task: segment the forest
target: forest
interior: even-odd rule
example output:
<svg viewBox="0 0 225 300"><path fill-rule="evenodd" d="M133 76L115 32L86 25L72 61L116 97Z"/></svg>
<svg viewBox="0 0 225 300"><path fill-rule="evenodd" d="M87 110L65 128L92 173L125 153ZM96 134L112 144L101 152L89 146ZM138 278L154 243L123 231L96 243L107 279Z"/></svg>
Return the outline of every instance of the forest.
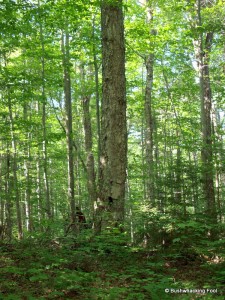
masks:
<svg viewBox="0 0 225 300"><path fill-rule="evenodd" d="M225 0L0 0L0 300L70 299L103 300L224 299L225 291L225 62Z"/></svg>

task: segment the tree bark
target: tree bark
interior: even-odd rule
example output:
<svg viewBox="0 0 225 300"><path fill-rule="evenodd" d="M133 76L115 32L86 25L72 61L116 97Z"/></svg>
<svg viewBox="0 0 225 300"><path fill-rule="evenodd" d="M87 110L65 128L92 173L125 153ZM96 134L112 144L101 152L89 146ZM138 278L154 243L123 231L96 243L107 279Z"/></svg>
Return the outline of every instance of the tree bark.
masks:
<svg viewBox="0 0 225 300"><path fill-rule="evenodd" d="M12 109L12 105L11 100L9 94L8 101L8 105L10 124L10 129L12 148L12 164L13 182L13 186L12 184L13 190L13 195L15 200L16 208L17 220L18 234L18 238L22 240L23 234L22 217L21 213L20 200L20 195L18 185L18 179L17 172L18 168L17 163L17 151L16 140L14 132L15 132L14 126L14 122Z"/></svg>
<svg viewBox="0 0 225 300"><path fill-rule="evenodd" d="M100 166L101 148L101 144L100 140L101 134L100 113L100 104L99 85L99 70L97 58L97 51L95 41L95 18L94 18L92 27L93 33L92 31L93 43L93 60L94 66L95 84L95 88L96 106L96 115L97 123L98 147L98 161L97 159L98 164L97 175L99 179L100 171Z"/></svg>
<svg viewBox="0 0 225 300"><path fill-rule="evenodd" d="M31 158L30 151L31 133L29 132L26 133L28 142L26 146L25 154L26 158L24 160L24 175L26 179L26 185L24 193L25 210L26 222L26 226L27 230L31 232L33 229L32 211L31 198L31 187L30 168L30 162ZM24 105L24 120L27 121L28 121L28 106L26 102Z"/></svg>
<svg viewBox="0 0 225 300"><path fill-rule="evenodd" d="M215 217L216 212L215 201L214 183L213 166L213 161L212 138L212 122L211 118L212 108L212 97L210 81L209 74L209 52L211 47L213 35L211 32L207 34L205 40L205 55L202 61L203 63L201 67L201 77L200 81L201 85L201 103L202 101L201 110L202 136L203 141L202 152L203 189L204 189L207 208L208 214Z"/></svg>
<svg viewBox="0 0 225 300"><path fill-rule="evenodd" d="M62 51L63 59L64 81L64 89L65 105L66 135L67 147L68 169L68 197L70 205L71 215L71 222L75 224L76 214L75 200L74 179L75 181L74 174L74 166L73 145L73 141L72 118L72 104L71 89L70 66L69 39L69 35L66 30L66 34L62 34Z"/></svg>
<svg viewBox="0 0 225 300"><path fill-rule="evenodd" d="M92 129L91 122L90 109L89 111L90 105L90 96L84 96L83 99L83 109L84 117L83 121L84 121L85 142L85 147L87 158L86 157L87 175L87 187L90 201L91 211L91 212L93 216L94 204L97 198L96 184L95 177L95 169L94 156L92 150Z"/></svg>
<svg viewBox="0 0 225 300"><path fill-rule="evenodd" d="M152 90L153 84L154 62L154 53L152 52L147 54L145 58L146 76L145 99L145 120L146 124L145 137L146 157L146 161L147 165L146 172L147 177L146 184L146 196L150 206L154 206L155 202L154 183L154 173L153 150L153 126L154 120L152 108ZM146 0L146 23L150 26L153 19L153 14L152 9L150 6L149 0ZM150 35L155 35L155 30L150 30Z"/></svg>
<svg viewBox="0 0 225 300"><path fill-rule="evenodd" d="M126 115L126 92L125 69L125 56L124 31L122 5L122 0L112 2L103 1L101 8L102 51L103 68L102 72L103 78L102 98L101 141L101 151L100 195L100 203L98 203L97 216L98 222L97 231L102 229L122 226L124 219L125 189L127 158L127 138Z"/></svg>
<svg viewBox="0 0 225 300"><path fill-rule="evenodd" d="M82 92L83 120L85 136L85 144L86 158L87 180L87 187L89 195L91 211L92 216L93 215L94 205L97 199L96 180L95 171L94 156L92 150L93 144L92 127L90 109L90 105L91 95L87 95L87 93L85 93L85 86L89 83L86 83L86 79L84 66L81 67L82 82L84 82L84 87Z"/></svg>
<svg viewBox="0 0 225 300"><path fill-rule="evenodd" d="M48 159L47 142L46 121L46 104L47 102L46 98L45 85L45 50L43 32L43 27L41 21L40 22L40 33L41 53L42 53L41 58L41 83L42 81L41 88L42 108L42 135L43 133L42 139L43 139L42 143L43 163L43 176L45 193L46 209L47 216L50 220L52 217L49 188L48 169ZM38 6L40 9L40 1L38 0Z"/></svg>
<svg viewBox="0 0 225 300"><path fill-rule="evenodd" d="M202 163L202 172L203 192L206 205L206 212L209 218L215 223L217 218L216 213L215 193L214 188L213 158L212 140L212 121L211 117L212 113L212 96L209 71L210 53L212 44L213 36L213 32L207 32L205 35L201 32L199 39L194 41L195 49L195 55L198 63L199 77L200 92L201 108L201 121L202 143L201 157ZM201 14L201 2L202 1L198 0L197 6L198 24L201 28L202 25Z"/></svg>
<svg viewBox="0 0 225 300"><path fill-rule="evenodd" d="M6 202L5 215L6 219L5 224L5 233L9 240L10 242L12 238L12 236L13 220L12 222L13 216L12 209L13 205L10 193L11 193L11 186L10 173L11 161L11 157L8 144L7 142L7 146L6 163L6 167L5 186L5 194Z"/></svg>

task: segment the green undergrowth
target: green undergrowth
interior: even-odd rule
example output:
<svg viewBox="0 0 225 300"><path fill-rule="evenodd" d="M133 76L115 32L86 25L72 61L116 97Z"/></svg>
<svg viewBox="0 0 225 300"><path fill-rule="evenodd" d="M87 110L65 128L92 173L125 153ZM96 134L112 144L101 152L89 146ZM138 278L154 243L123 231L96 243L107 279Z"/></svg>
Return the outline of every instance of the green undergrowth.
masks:
<svg viewBox="0 0 225 300"><path fill-rule="evenodd" d="M78 239L72 237L60 238L52 240L45 238L26 239L20 242L10 243L1 243L0 252L0 266L1 270L0 283L0 300L21 300L48 299L117 300L124 299L129 300L156 299L224 299L225 264L221 256L198 255L196 250L190 249L173 251L169 249L153 250L130 246L122 235L105 234L99 237L91 238L82 237Z"/></svg>

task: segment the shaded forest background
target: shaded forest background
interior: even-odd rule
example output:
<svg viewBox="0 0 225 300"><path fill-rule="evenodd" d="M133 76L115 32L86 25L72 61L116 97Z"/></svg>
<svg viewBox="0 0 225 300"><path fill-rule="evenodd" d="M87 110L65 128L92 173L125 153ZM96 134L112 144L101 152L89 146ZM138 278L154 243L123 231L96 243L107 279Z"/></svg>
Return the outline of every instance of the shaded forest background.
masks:
<svg viewBox="0 0 225 300"><path fill-rule="evenodd" d="M103 1L3 0L0 4L0 87L0 236L3 255L2 263L7 281L13 272L20 279L22 265L8 266L6 257L11 253L21 261L25 258L29 261L28 276L33 284L45 284L49 279L49 272L59 279L50 292L45 285L39 299L129 299L168 299L162 288L187 280L181 276L183 267L192 263L188 270L189 282L197 282L198 287L217 287L221 290L215 296L222 299L222 287L224 283L224 272L225 152L224 148L225 124L225 5L223 0L142 1ZM111 127L107 129L103 119L112 117L104 107L103 73L102 40L101 9L102 5L123 12L126 55L126 107L127 151L125 192L123 212L118 221L111 226L107 216L114 198L110 196L106 199L102 195L102 157L104 142L104 132L116 134ZM12 286L3 284L3 292L5 299L37 299L25 291L22 298L16 298ZM94 279L97 271L101 272L100 281L111 283L103 291ZM106 269L115 268L113 277L108 278L99 264L101 260ZM193 271L206 278L207 283L190 276ZM100 210L107 212L101 213L101 229L95 224ZM119 264L115 266L112 262L122 263L124 277L118 273ZM166 269L178 268L177 275L168 275ZM66 276L77 282L77 286L72 288ZM98 290L89 295L88 283ZM60 273L62 264L67 271L65 277ZM70 259L75 252L77 258L76 263ZM128 296L126 287L131 287L131 296ZM115 206L115 213L120 212L121 206ZM215 294L209 293L207 299L212 299ZM4 290L13 292L9 298ZM37 265L32 267L32 255ZM157 281L158 289L152 292ZM138 273L138 268L143 269L143 274ZM34 258L37 250L40 258ZM200 271L202 263L207 267ZM115 282L119 276L119 287ZM149 268L146 275L146 261ZM112 290L108 297L106 290ZM26 257L20 257L22 251ZM132 282L132 276L138 280ZM143 286L143 282L152 279Z"/></svg>

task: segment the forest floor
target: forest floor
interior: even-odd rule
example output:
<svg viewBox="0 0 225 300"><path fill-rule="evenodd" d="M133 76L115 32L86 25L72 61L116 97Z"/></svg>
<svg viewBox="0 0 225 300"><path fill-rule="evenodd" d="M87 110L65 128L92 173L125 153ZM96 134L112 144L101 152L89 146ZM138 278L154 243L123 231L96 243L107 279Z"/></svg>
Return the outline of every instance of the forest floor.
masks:
<svg viewBox="0 0 225 300"><path fill-rule="evenodd" d="M151 299L155 300L178 299L224 299L225 291L225 262L217 256L205 257L186 251L157 250L151 250L128 246L121 243L104 242L99 240L80 243L71 239L63 241L54 240L48 241L37 240L33 241L27 239L21 242L0 244L0 300L14 300L53 299L64 300L68 299L89 300L118 300L122 299L133 300Z"/></svg>

